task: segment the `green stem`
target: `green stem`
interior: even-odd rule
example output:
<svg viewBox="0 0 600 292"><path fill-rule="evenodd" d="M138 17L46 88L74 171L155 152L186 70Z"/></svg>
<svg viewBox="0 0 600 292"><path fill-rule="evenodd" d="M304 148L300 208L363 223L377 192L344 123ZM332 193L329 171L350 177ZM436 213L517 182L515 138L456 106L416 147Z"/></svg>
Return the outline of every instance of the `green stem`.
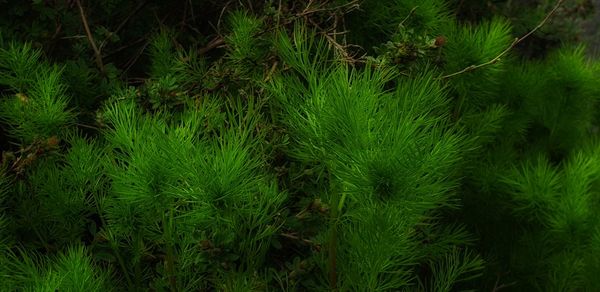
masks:
<svg viewBox="0 0 600 292"><path fill-rule="evenodd" d="M330 287L332 291L337 291L337 220L336 215L332 215L332 222L330 228L329 251L329 273ZM337 211L332 211L332 213L337 213Z"/></svg>
<svg viewBox="0 0 600 292"><path fill-rule="evenodd" d="M173 240L172 233L173 211L171 207L169 211L168 223L167 220L163 220L163 227L166 239L167 247L166 245L167 250L167 254L165 262L170 285L171 291L178 291L177 286L174 263L174 258Z"/></svg>
<svg viewBox="0 0 600 292"><path fill-rule="evenodd" d="M51 246L48 243L43 237L39 231L39 230L35 224L31 224L31 225L33 228L34 232L46 250L47 253L50 253L52 249L51 250Z"/></svg>
<svg viewBox="0 0 600 292"><path fill-rule="evenodd" d="M127 282L129 289L133 289L134 285L130 277L127 269L123 259L116 244L111 240L111 247L123 272L125 278Z"/></svg>
<svg viewBox="0 0 600 292"><path fill-rule="evenodd" d="M459 96L458 99L457 103L456 103L453 115L454 121L456 121L459 119L459 115L461 114L464 101L464 97L463 96Z"/></svg>
<svg viewBox="0 0 600 292"><path fill-rule="evenodd" d="M134 286L119 250L117 245L111 235L111 238L109 239L111 247L118 261L123 273L128 285L130 291ZM95 191L93 191L94 204L96 208L96 211L100 219L103 229L108 227L101 211L99 203L98 193Z"/></svg>
<svg viewBox="0 0 600 292"><path fill-rule="evenodd" d="M330 190L331 194L330 211L330 230L329 247L328 245L329 252L328 256L330 289L337 292L337 227L340 208L340 203L342 203L340 199L340 194L334 183L331 179L331 175L329 175Z"/></svg>
<svg viewBox="0 0 600 292"><path fill-rule="evenodd" d="M142 257L141 255L143 250L144 250L142 238L140 233L138 230L138 234L135 242L138 248L137 250L138 254L134 256L138 257L137 258L135 265L135 274L136 286L138 289L142 287L141 283L142 281L142 276L141 265Z"/></svg>

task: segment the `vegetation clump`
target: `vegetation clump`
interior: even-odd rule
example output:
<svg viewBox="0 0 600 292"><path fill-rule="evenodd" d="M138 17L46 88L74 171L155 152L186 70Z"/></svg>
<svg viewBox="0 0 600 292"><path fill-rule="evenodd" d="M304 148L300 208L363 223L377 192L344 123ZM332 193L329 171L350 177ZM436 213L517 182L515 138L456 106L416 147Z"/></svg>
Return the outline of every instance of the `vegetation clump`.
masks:
<svg viewBox="0 0 600 292"><path fill-rule="evenodd" d="M587 1L315 0L289 1L76 1L0 1L0 291L426 291L501 290L529 291L600 290L600 213L599 63L586 56L586 46L578 41L577 23L593 9Z"/></svg>

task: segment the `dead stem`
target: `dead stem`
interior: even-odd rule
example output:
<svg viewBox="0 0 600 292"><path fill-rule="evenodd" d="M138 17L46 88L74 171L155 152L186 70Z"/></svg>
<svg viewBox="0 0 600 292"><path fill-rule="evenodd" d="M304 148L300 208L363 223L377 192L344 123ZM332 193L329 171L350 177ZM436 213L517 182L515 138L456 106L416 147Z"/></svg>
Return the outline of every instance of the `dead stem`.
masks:
<svg viewBox="0 0 600 292"><path fill-rule="evenodd" d="M83 25L89 42L94 52L96 63L102 74L105 74L105 70L100 51L96 45L95 41L89 27L88 22L86 18L85 13L81 4L80 0L76 0L79 10Z"/></svg>

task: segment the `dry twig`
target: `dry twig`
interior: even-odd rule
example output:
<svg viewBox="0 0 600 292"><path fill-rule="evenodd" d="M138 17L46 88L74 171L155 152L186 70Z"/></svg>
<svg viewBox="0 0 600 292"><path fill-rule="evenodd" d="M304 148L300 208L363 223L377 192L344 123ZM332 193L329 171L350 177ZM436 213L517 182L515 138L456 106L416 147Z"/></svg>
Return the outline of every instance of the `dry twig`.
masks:
<svg viewBox="0 0 600 292"><path fill-rule="evenodd" d="M509 47L508 47L498 55L489 61L481 64L475 65L471 65L459 71L446 75L440 77L440 79L446 79L468 72L473 71L486 66L494 64L497 62L519 43L530 36L545 24L558 9L565 0L558 0L554 7L539 24L526 34L519 38L515 38Z"/></svg>
<svg viewBox="0 0 600 292"><path fill-rule="evenodd" d="M206 46L200 49L199 49L198 53L199 55L203 55L209 51L222 45L225 43L224 39L220 36L216 36L218 37L213 38Z"/></svg>
<svg viewBox="0 0 600 292"><path fill-rule="evenodd" d="M500 280L500 274L497 275L497 279L496 281L493 289L492 292L496 292L502 290L500 289L508 288L508 287L516 285L517 283L516 281L514 282L503 284L499 284Z"/></svg>
<svg viewBox="0 0 600 292"><path fill-rule="evenodd" d="M313 20L309 18L309 22L318 29L321 33L328 41L340 54L343 58L345 60L351 63L355 63L357 61L347 52L346 47L337 42L330 34L326 32Z"/></svg>
<svg viewBox="0 0 600 292"><path fill-rule="evenodd" d="M100 44L99 47L99 51L103 50L102 49L113 35L119 32L129 21L146 3L146 1L141 1L138 5L124 20L120 23L114 31L110 32Z"/></svg>
<svg viewBox="0 0 600 292"><path fill-rule="evenodd" d="M311 14L324 11L332 11L344 8L348 8L347 12L351 11L360 7L359 2L358 0L355 0L345 4L334 7L326 8L321 8L309 9L312 4L313 0L311 0L305 9L301 12L295 15L298 17L302 17Z"/></svg>
<svg viewBox="0 0 600 292"><path fill-rule="evenodd" d="M98 67L104 75L105 71L104 65L102 60L102 56L100 51L96 45L95 41L89 27L85 13L81 4L80 0L76 0L76 3L79 9L80 14L82 21L88 40L90 43L94 52L96 63Z"/></svg>
<svg viewBox="0 0 600 292"><path fill-rule="evenodd" d="M313 246L318 249L320 249L320 246L316 243L313 241L306 239L300 237L295 234L291 233L280 233L280 235L284 237L302 242L305 244L312 246Z"/></svg>

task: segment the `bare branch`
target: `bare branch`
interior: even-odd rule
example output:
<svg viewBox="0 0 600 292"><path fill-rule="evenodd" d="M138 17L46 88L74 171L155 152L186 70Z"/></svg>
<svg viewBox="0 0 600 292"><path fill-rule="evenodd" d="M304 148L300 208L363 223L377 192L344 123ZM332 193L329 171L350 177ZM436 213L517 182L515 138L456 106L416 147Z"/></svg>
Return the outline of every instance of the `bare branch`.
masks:
<svg viewBox="0 0 600 292"><path fill-rule="evenodd" d="M138 5L118 26L114 31L110 32L100 44L99 47L100 52L102 49L113 35L119 32L129 21L146 3L146 1L141 1Z"/></svg>
<svg viewBox="0 0 600 292"><path fill-rule="evenodd" d="M489 61L481 64L475 65L471 65L459 71L446 75L440 77L440 79L446 79L468 72L473 71L486 66L494 64L497 62L519 43L530 36L545 24L557 10L564 1L565 0L558 0L554 7L539 24L526 34L519 38L515 38L509 47L508 47L498 55Z"/></svg>
<svg viewBox="0 0 600 292"><path fill-rule="evenodd" d="M104 74L105 72L104 64L103 64L101 52L100 51L96 45L95 41L91 32L82 6L80 0L76 0L76 3L78 6L82 21L88 40L94 52L96 63L101 72Z"/></svg>
<svg viewBox="0 0 600 292"><path fill-rule="evenodd" d="M328 8L321 8L309 9L313 1L311 0L305 9L301 12L295 15L298 17L306 16L306 15L315 13L323 11L329 11L336 10L344 8L348 8L348 12L349 11L359 8L358 0L355 0L345 4L334 7Z"/></svg>
<svg viewBox="0 0 600 292"><path fill-rule="evenodd" d="M223 38L219 36L213 38L206 46L198 50L199 55L203 55L209 51L220 46L224 44L225 42Z"/></svg>

